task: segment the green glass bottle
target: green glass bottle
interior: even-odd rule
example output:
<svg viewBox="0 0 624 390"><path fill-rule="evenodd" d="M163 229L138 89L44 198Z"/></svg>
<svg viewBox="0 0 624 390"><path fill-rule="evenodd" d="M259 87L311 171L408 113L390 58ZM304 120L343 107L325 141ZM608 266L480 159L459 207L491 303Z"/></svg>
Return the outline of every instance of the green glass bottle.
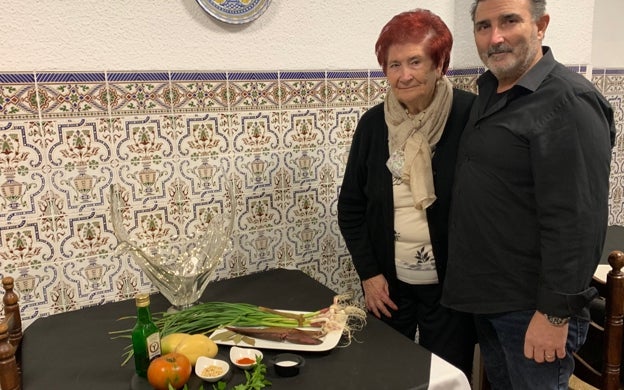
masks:
<svg viewBox="0 0 624 390"><path fill-rule="evenodd" d="M142 377L146 377L149 364L155 358L161 355L160 340L159 329L152 320L149 306L150 304L150 298L148 294L140 293L135 296L137 311L137 321L132 333L132 340L135 363L135 369L137 374Z"/></svg>

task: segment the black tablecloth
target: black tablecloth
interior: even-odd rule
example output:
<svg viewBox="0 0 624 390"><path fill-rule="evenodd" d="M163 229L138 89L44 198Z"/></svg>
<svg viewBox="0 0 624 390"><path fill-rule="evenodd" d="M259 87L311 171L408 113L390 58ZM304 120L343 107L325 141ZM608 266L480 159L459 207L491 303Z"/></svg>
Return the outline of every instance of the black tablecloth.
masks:
<svg viewBox="0 0 624 390"><path fill-rule="evenodd" d="M108 332L134 326L132 321L117 322L119 317L136 314L134 300L127 300L37 319L25 331L22 346L23 390L93 390L130 389L134 371L133 361L120 367L122 353L129 340L112 340ZM298 376L289 378L277 377L271 369L266 376L272 383L271 389L358 389L427 389L429 380L431 354L375 318L369 316L367 326L355 335L356 339L346 348L339 347L327 352L299 352L307 361ZM289 310L314 311L331 304L334 292L299 271L278 269L210 283L201 301L219 301L242 302ZM152 312L164 311L170 306L162 295L152 295ZM244 381L244 374L233 366L228 388ZM263 350L265 363L282 350ZM219 346L219 356L227 359L229 346ZM195 377L190 385L196 388L201 381ZM204 382L204 390L212 389L212 384Z"/></svg>

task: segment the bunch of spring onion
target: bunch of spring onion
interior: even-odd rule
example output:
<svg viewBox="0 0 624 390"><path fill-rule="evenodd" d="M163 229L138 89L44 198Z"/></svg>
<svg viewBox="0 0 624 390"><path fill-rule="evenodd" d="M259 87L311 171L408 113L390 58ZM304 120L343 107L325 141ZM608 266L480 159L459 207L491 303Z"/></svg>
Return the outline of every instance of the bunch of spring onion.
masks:
<svg viewBox="0 0 624 390"><path fill-rule="evenodd" d="M336 295L331 306L314 312L298 313L285 312L245 303L211 302L201 303L177 312L161 312L153 314L153 320L160 330L161 337L174 333L209 334L218 329L225 326L248 327L274 327L293 328L310 327L319 328L326 332L342 328L350 343L352 332L359 330L365 325L366 317L366 312L360 308L350 304L349 294ZM108 332L115 338L131 338L131 329ZM126 349L123 365L134 355L131 344ZM119 319L136 319L135 315Z"/></svg>

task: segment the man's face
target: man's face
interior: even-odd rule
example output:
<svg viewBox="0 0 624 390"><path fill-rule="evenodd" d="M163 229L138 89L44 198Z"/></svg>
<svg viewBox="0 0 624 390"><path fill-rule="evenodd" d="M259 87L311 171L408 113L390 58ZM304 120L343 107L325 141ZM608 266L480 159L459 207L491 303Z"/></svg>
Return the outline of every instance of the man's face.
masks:
<svg viewBox="0 0 624 390"><path fill-rule="evenodd" d="M475 41L479 55L484 64L499 79L499 91L508 89L542 57L541 44L549 19L548 14L536 21L532 20L530 0L482 0L477 5L474 22L474 31Z"/></svg>

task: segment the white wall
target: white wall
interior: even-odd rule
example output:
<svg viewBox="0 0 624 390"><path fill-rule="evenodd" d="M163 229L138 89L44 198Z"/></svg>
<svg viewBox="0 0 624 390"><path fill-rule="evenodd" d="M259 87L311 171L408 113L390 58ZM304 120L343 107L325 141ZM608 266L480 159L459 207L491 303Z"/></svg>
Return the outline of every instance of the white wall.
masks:
<svg viewBox="0 0 624 390"><path fill-rule="evenodd" d="M592 62L594 67L603 68L615 67L620 68L624 68L624 28L622 25L622 18L624 15L624 1L620 0L598 0L595 6L592 54Z"/></svg>
<svg viewBox="0 0 624 390"><path fill-rule="evenodd" d="M255 21L244 25L230 25L217 21L203 11L195 0L60 0L28 1L0 0L3 18L0 27L0 71L8 72L42 70L71 71L110 70L268 70L364 69L379 68L372 49L381 27L395 14L416 7L429 8L440 15L454 31L456 42L451 65L455 68L482 65L475 53L468 10L471 0L386 0L382 2L365 2L314 0L273 0L265 14ZM552 22L547 35L547 44L554 46L556 58L567 64L585 64L591 62L592 22L594 0L551 0L549 6ZM599 0L617 2L622 0Z"/></svg>

